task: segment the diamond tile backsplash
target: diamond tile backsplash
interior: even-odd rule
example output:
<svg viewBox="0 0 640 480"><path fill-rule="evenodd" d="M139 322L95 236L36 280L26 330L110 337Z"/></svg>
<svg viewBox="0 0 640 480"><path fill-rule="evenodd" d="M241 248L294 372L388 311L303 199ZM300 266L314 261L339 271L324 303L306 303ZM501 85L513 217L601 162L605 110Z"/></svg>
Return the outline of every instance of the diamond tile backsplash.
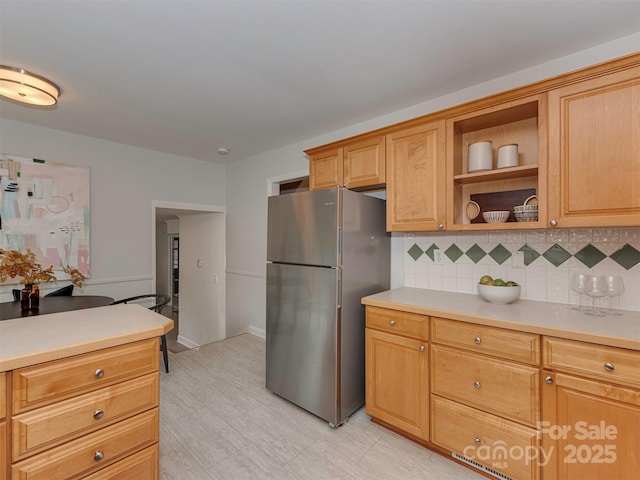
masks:
<svg viewBox="0 0 640 480"><path fill-rule="evenodd" d="M640 227L625 228L565 229L516 231L408 233L404 235L404 286L471 293L477 293L477 281L484 275L516 281L522 286L521 298L560 303L579 304L578 295L570 291L569 284L572 273L615 274L622 276L626 289L620 300L620 308L629 310L640 311ZM524 267L514 267L514 252L524 252ZM435 258L443 259L444 264L435 264ZM433 252L440 248L443 255L436 256Z"/></svg>

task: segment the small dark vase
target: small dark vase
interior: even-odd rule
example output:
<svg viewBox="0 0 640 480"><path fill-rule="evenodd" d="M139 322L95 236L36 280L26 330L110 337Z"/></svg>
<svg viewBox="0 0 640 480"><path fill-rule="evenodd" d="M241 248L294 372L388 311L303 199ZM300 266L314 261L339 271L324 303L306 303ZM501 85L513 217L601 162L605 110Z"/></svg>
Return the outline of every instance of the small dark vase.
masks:
<svg viewBox="0 0 640 480"><path fill-rule="evenodd" d="M24 288L21 292L21 311L37 311L39 308L39 286L36 284L25 284Z"/></svg>

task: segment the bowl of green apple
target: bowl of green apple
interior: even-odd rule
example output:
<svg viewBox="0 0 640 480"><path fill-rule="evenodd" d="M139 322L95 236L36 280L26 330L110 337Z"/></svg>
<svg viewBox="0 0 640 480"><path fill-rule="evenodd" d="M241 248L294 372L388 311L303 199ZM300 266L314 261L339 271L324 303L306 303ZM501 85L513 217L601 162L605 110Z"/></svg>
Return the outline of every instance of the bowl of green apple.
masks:
<svg viewBox="0 0 640 480"><path fill-rule="evenodd" d="M480 280L477 286L478 288L478 294L487 302L495 304L508 304L516 300L520 297L521 289L520 285L513 281L505 281L499 278L495 279L488 275L484 275Z"/></svg>

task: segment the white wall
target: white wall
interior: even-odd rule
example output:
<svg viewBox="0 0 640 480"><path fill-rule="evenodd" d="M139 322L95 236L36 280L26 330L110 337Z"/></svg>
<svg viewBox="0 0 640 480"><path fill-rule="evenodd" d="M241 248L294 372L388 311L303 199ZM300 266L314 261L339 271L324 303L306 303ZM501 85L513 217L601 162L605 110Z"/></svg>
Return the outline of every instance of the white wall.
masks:
<svg viewBox="0 0 640 480"><path fill-rule="evenodd" d="M264 335L265 323L266 205L266 184L268 178L307 168L307 162L303 155L303 150L328 143L423 115L479 98L521 86L638 51L640 44L640 34L636 34L478 85L355 125L250 158L232 163L227 166L227 186L228 238L227 261L228 282L227 295L227 329L229 335L242 331L250 331ZM392 239L392 277L403 279L404 262L403 235L394 235Z"/></svg>
<svg viewBox="0 0 640 480"><path fill-rule="evenodd" d="M212 205L225 205L225 168L221 165L113 143L7 120L0 118L0 152L18 156L89 166L91 178L91 277L80 294L103 294L118 298L152 291L152 235L155 229L155 223L152 218L152 201L159 200ZM0 301L9 301L11 286L1 286Z"/></svg>
<svg viewBox="0 0 640 480"><path fill-rule="evenodd" d="M180 325L178 341L186 346L193 347L213 342L225 338L225 326L224 309L225 287L224 282L225 262L224 255L217 255L218 250L224 252L224 229L225 213L204 213L180 216L180 269L179 273L180 293L180 304L179 311Z"/></svg>

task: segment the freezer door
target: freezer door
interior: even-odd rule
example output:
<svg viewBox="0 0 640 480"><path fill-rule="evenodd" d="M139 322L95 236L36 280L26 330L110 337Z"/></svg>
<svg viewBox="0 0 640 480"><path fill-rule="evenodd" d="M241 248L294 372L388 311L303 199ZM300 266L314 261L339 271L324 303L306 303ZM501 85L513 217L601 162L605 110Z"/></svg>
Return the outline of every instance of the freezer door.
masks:
<svg viewBox="0 0 640 480"><path fill-rule="evenodd" d="M267 260L275 262L338 267L339 257L338 243L339 235L339 202L341 197L339 189L335 188L268 197L268 221Z"/></svg>
<svg viewBox="0 0 640 480"><path fill-rule="evenodd" d="M339 310L337 304L338 269L280 264L267 264L266 366L266 388L333 424L338 424L337 383Z"/></svg>

